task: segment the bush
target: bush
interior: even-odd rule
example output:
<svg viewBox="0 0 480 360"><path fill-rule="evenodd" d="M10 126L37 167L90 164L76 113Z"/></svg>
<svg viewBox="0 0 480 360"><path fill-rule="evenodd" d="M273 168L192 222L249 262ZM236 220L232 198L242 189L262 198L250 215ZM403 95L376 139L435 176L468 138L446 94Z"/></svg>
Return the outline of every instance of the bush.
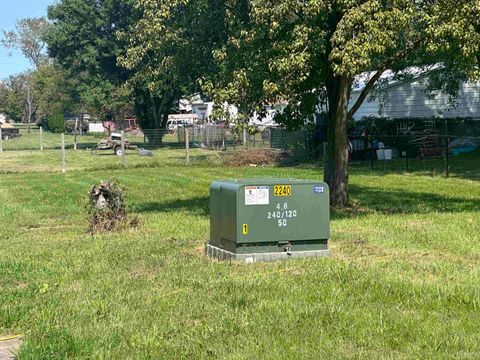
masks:
<svg viewBox="0 0 480 360"><path fill-rule="evenodd" d="M47 125L48 129L49 130L54 133L61 133L65 131L65 123L63 114L57 113L59 114L55 114L48 117Z"/></svg>

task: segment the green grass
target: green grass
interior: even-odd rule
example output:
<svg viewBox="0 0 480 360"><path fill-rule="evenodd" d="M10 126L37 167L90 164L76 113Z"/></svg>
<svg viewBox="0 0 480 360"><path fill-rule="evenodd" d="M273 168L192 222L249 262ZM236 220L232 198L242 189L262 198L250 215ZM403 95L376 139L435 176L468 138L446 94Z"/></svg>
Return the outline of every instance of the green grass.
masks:
<svg viewBox="0 0 480 360"><path fill-rule="evenodd" d="M315 166L291 167L226 168L216 164L217 158L199 150L192 151L192 165L185 165L181 150L157 150L153 158L127 157L127 167L122 169L116 156L93 156L87 151L69 151L67 155L68 170L66 175L59 173L59 152L4 152L0 156L0 334L25 333L24 341L18 355L20 359L203 359L453 359L478 359L480 346L480 182L459 176L449 179L424 173L396 174L381 170L370 172L367 167L354 166L350 175L352 207L332 213L332 258L319 260L298 260L265 264L223 263L203 256L203 245L209 237L208 202L208 185L215 178L262 177L270 176L318 179L323 176ZM126 196L131 212L140 218L141 228L120 233L88 236L84 207L88 190L92 184L106 179L116 179L127 188ZM472 158L468 168L478 168L478 158Z"/></svg>

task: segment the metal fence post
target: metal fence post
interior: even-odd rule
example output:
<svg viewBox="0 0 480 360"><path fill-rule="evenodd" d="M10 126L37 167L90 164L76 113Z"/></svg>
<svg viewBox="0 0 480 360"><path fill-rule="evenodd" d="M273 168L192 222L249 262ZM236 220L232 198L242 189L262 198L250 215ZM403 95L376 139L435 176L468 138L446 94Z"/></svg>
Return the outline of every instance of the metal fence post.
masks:
<svg viewBox="0 0 480 360"><path fill-rule="evenodd" d="M371 169L373 172L374 168L374 161L375 151L373 145L373 136L371 136L370 139L371 155Z"/></svg>
<svg viewBox="0 0 480 360"><path fill-rule="evenodd" d="M447 136L446 139L446 170L445 175L448 179L450 172L449 155L449 142L450 144L449 136Z"/></svg>
<svg viewBox="0 0 480 360"><path fill-rule="evenodd" d="M77 150L77 133L78 121L78 117L75 122L74 133L74 150Z"/></svg>
<svg viewBox="0 0 480 360"><path fill-rule="evenodd" d="M445 175L448 179L450 173L449 154L449 148L450 142L448 132L449 134L448 122L448 118L446 118L445 121L445 131L446 135L445 139L446 153L446 168Z"/></svg>
<svg viewBox="0 0 480 360"><path fill-rule="evenodd" d="M121 150L122 152L121 157L122 165L125 165L125 133L123 129L121 132Z"/></svg>
<svg viewBox="0 0 480 360"><path fill-rule="evenodd" d="M185 131L185 150L186 162L188 163L190 162L189 147L189 133L188 128L185 127L184 129Z"/></svg>
<svg viewBox="0 0 480 360"><path fill-rule="evenodd" d="M61 143L62 161L61 165L62 167L62 173L66 174L66 161L65 144L65 135L63 132L61 135Z"/></svg>
<svg viewBox="0 0 480 360"><path fill-rule="evenodd" d="M409 171L408 164L408 150L406 150L402 152L402 156L405 156L405 171L407 172Z"/></svg>
<svg viewBox="0 0 480 360"><path fill-rule="evenodd" d="M43 128L41 127L39 128L40 132L40 151L43 151L44 147L43 149Z"/></svg>
<svg viewBox="0 0 480 360"><path fill-rule="evenodd" d="M0 126L0 152L3 152L3 139L1 125Z"/></svg>
<svg viewBox="0 0 480 360"><path fill-rule="evenodd" d="M211 129L209 124L205 124L206 143L207 150L208 149L210 149L210 139Z"/></svg>

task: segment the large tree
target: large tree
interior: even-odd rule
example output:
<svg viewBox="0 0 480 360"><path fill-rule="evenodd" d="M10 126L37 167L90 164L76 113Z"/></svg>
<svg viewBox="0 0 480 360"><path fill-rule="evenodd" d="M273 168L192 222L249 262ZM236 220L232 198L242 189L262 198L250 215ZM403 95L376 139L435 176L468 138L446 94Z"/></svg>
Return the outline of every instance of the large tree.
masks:
<svg viewBox="0 0 480 360"><path fill-rule="evenodd" d="M122 86L130 78L131 72L117 64L117 57L125 52L127 41L118 38L117 33L128 28L137 18L132 0L62 0L48 8L48 16L52 23L45 37L48 44L49 54L62 66L68 77L77 83L77 90L80 96L78 112L88 111L100 117L110 116L120 119L125 115L131 115L133 89ZM149 113L143 114L148 117Z"/></svg>
<svg viewBox="0 0 480 360"><path fill-rule="evenodd" d="M46 18L26 18L17 21L14 31L3 31L3 37L1 44L7 48L20 50L25 57L33 66L35 70L48 62L48 58L46 54L46 44L44 38L48 25ZM11 92L12 96L15 94L23 96L22 100L24 104L23 120L28 123L28 132L30 132L30 127L36 111L35 101L36 95L33 82L32 71L27 71L14 78L11 82L17 90Z"/></svg>
<svg viewBox="0 0 480 360"><path fill-rule="evenodd" d="M212 80L217 93L236 100L240 92L249 93L249 104L262 104L274 102L280 98L288 100L289 104L284 115L291 125L301 124L316 111L319 99L324 99L323 107L328 115L328 160L325 166L325 179L331 188L332 205L344 206L348 200L347 123L375 87L386 70L400 71L412 66L424 67L439 64L431 78L431 88L443 87L448 90L454 90L456 86L446 86L446 80L474 79L479 77L478 58L480 47L479 23L480 19L480 2L467 0L226 0L225 22L228 26L229 41L216 51L221 68L229 70ZM353 104L349 103L351 90L359 75L365 72L369 73L360 96Z"/></svg>
<svg viewBox="0 0 480 360"><path fill-rule="evenodd" d="M16 121L29 123L29 119L34 120L38 123L45 121L50 116L74 111L78 100L77 85L67 78L61 68L53 62L45 62L37 69L10 76L9 78L0 83L0 112L7 114L10 118Z"/></svg>
<svg viewBox="0 0 480 360"><path fill-rule="evenodd" d="M25 57L36 69L47 60L46 45L44 38L45 33L48 27L48 21L43 17L39 18L27 18L19 20L16 23L15 29L11 31L3 31L3 38L0 42L7 48L20 50Z"/></svg>
<svg viewBox="0 0 480 360"><path fill-rule="evenodd" d="M24 107L24 96L22 82L20 76L16 75L17 76L11 76L0 83L0 112L5 114L11 119L20 123L23 119Z"/></svg>
<svg viewBox="0 0 480 360"><path fill-rule="evenodd" d="M142 17L126 32L120 36L129 40L129 46L126 56L120 57L120 63L133 72L131 82L135 84L144 84L150 95L151 99L150 103L154 117L151 127L158 128L164 128L169 114L178 100L184 95L188 95L201 90L197 81L200 78L215 71L216 67L212 55L212 50L224 42L225 31L223 22L217 20L224 15L224 0L174 0L166 2L161 0L139 0L135 5Z"/></svg>
<svg viewBox="0 0 480 360"><path fill-rule="evenodd" d="M31 74L32 77L33 89L36 95L35 103L36 107L36 116L38 122L44 121L54 115L76 112L78 110L77 105L79 100L78 85L76 81L69 78L58 64L54 62L50 62L41 66Z"/></svg>

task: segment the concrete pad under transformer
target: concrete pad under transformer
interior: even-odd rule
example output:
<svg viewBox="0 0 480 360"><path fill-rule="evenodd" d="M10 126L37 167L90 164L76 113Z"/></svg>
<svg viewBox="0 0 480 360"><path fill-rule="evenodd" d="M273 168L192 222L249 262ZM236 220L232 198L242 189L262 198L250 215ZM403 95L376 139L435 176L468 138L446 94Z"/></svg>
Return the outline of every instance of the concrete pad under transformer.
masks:
<svg viewBox="0 0 480 360"><path fill-rule="evenodd" d="M206 244L205 250L205 254L210 257L220 260L232 260L246 263L263 262L269 262L281 260L287 260L297 258L318 258L331 256L331 251L329 250L294 251L290 253L284 252L251 253L249 254L236 254L208 244Z"/></svg>

